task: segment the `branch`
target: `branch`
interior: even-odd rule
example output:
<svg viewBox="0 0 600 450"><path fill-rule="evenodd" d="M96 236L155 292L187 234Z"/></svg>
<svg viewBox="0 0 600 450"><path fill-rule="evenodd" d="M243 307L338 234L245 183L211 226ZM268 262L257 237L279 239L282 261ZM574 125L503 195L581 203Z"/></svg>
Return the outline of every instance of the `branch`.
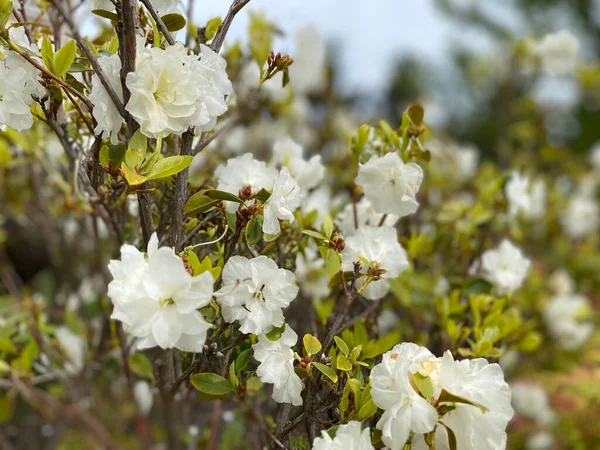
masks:
<svg viewBox="0 0 600 450"><path fill-rule="evenodd" d="M171 207L172 221L171 219L170 231L171 245L175 247L175 252L179 251L183 219L183 208L185 203L187 190L187 181L189 168L187 168L177 174L174 193ZM193 134L188 130L182 137L182 142L180 154L183 155L192 155Z"/></svg>
<svg viewBox="0 0 600 450"><path fill-rule="evenodd" d="M174 45L176 42L170 33L168 29L161 18L158 14L149 0L139 0L146 8L160 29L167 41L170 45Z"/></svg>
<svg viewBox="0 0 600 450"><path fill-rule="evenodd" d="M79 46L90 62L95 72L119 113L124 119L127 114L123 104L107 78L96 58L76 27L71 18L64 9L59 0L52 0L53 5L71 30L72 34Z"/></svg>
<svg viewBox="0 0 600 450"><path fill-rule="evenodd" d="M211 49L218 53L224 41L226 35L235 16L250 0L234 0L223 22L219 27L217 32L214 37L211 44Z"/></svg>

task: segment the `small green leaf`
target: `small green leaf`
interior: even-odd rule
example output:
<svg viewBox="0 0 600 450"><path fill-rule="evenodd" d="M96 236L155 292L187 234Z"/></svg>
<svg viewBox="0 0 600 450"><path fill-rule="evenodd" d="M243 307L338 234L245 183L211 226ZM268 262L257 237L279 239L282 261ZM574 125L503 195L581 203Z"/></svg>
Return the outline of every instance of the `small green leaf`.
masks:
<svg viewBox="0 0 600 450"><path fill-rule="evenodd" d="M136 186L141 184L148 180L148 178L140 174L133 169L129 168L124 162L121 165L121 169L127 182L131 186Z"/></svg>
<svg viewBox="0 0 600 450"><path fill-rule="evenodd" d="M350 360L345 356L341 354L337 356L336 364L338 369L345 371L351 371L353 367L353 366Z"/></svg>
<svg viewBox="0 0 600 450"><path fill-rule="evenodd" d="M231 230L235 233L235 232L237 228L237 222L236 215L232 213L226 212L226 220L228 225Z"/></svg>
<svg viewBox="0 0 600 450"><path fill-rule="evenodd" d="M141 164L145 158L147 147L147 137L142 134L140 130L137 130L130 140L128 146L125 157L125 160L128 166L132 168Z"/></svg>
<svg viewBox="0 0 600 450"><path fill-rule="evenodd" d="M259 220L253 217L246 225L246 240L249 245L254 245L260 240L261 234L261 224Z"/></svg>
<svg viewBox="0 0 600 450"><path fill-rule="evenodd" d="M259 192L254 195L254 198L257 199L263 203L264 203L270 198L271 194L271 193L266 190L263 187Z"/></svg>
<svg viewBox="0 0 600 450"><path fill-rule="evenodd" d="M333 231L333 221L330 215L329 214L325 214L323 221L323 230L324 234L328 240L331 238Z"/></svg>
<svg viewBox="0 0 600 450"><path fill-rule="evenodd" d="M116 13L100 9L95 9L91 11L93 12L92 13L100 17L106 18L109 19L114 22L118 22L118 17Z"/></svg>
<svg viewBox="0 0 600 450"><path fill-rule="evenodd" d="M458 449L457 440L456 436L452 429L449 427L444 423L440 421L439 423L446 429L448 436L448 438L449 450L456 450Z"/></svg>
<svg viewBox="0 0 600 450"><path fill-rule="evenodd" d="M350 351L348 346L344 340L337 336L334 336L335 343L345 356L347 356Z"/></svg>
<svg viewBox="0 0 600 450"><path fill-rule="evenodd" d="M217 205L221 201L211 199L204 195L204 190L196 193L189 198L184 206L184 214L187 215L200 214L205 212Z"/></svg>
<svg viewBox="0 0 600 450"><path fill-rule="evenodd" d="M235 202L240 203L244 202L237 196L228 192L217 190L206 190L205 195L210 198L216 200L222 200Z"/></svg>
<svg viewBox="0 0 600 450"><path fill-rule="evenodd" d="M198 274L202 273L201 268L201 264L196 253L192 250L190 250L185 253L187 257L187 262L188 266L192 268L193 274L195 276L200 275Z"/></svg>
<svg viewBox="0 0 600 450"><path fill-rule="evenodd" d="M359 421L363 421L373 416L377 411L377 407L371 399L369 399L360 407L358 412L357 414L357 418Z"/></svg>
<svg viewBox="0 0 600 450"><path fill-rule="evenodd" d="M43 62L50 72L55 73L54 64L54 52L52 44L49 39L45 34L42 39L41 50L41 54Z"/></svg>
<svg viewBox="0 0 600 450"><path fill-rule="evenodd" d="M268 243L274 241L279 237L280 237L281 233L275 234L277 235L272 235L265 233L263 233L263 239L265 243Z"/></svg>
<svg viewBox="0 0 600 450"><path fill-rule="evenodd" d="M442 390L438 399L438 403L459 403L471 405L476 407L480 409L484 414L490 410L488 408L480 404L464 398L450 393L443 389Z"/></svg>
<svg viewBox="0 0 600 450"><path fill-rule="evenodd" d="M414 104L410 106L409 107L407 113L414 125L418 126L422 124L424 116L424 110L422 106L418 104Z"/></svg>
<svg viewBox="0 0 600 450"><path fill-rule="evenodd" d="M280 339L283 334L285 330L286 325L285 323L280 327L273 327L269 332L265 334L268 340L272 341L276 341Z"/></svg>
<svg viewBox="0 0 600 450"><path fill-rule="evenodd" d="M430 377L424 376L417 372L417 373L412 374L413 381L425 399L429 401L434 395L434 389L432 381Z"/></svg>
<svg viewBox="0 0 600 450"><path fill-rule="evenodd" d="M108 156L115 166L117 167L121 166L122 162L124 161L126 148L124 144L119 144L117 145L110 145L108 152Z"/></svg>
<svg viewBox="0 0 600 450"><path fill-rule="evenodd" d="M83 64L79 63L74 63L68 68L68 73L76 73L89 72L93 72L93 69Z"/></svg>
<svg viewBox="0 0 600 450"><path fill-rule="evenodd" d="M176 13L172 13L162 16L161 18L163 22L167 28L170 32L175 32L185 28L186 24L186 19L181 15Z"/></svg>
<svg viewBox="0 0 600 450"><path fill-rule="evenodd" d="M233 387L229 381L220 375L212 373L200 373L191 377L191 382L194 387L201 392L211 395L219 396L228 394L233 391Z"/></svg>
<svg viewBox="0 0 600 450"><path fill-rule="evenodd" d="M0 397L0 424L4 424L8 423L11 419L13 415L15 406L15 399L13 395L7 395Z"/></svg>
<svg viewBox="0 0 600 450"><path fill-rule="evenodd" d="M155 151L150 154L151 155L146 157L145 161L141 164L140 169L141 172L146 173L151 172L157 162L163 158L159 151Z"/></svg>
<svg viewBox="0 0 600 450"><path fill-rule="evenodd" d="M324 375L328 377L333 383L337 383L338 379L338 376L334 369L321 363L315 362L310 363L316 368Z"/></svg>
<svg viewBox="0 0 600 450"><path fill-rule="evenodd" d="M325 261L325 265L326 273L331 277L335 275L339 271L340 267L340 261L337 254L335 250L331 249L328 249L326 255Z"/></svg>
<svg viewBox="0 0 600 450"><path fill-rule="evenodd" d="M0 20L1 28L4 28L12 13L13 7L13 2L9 0L9 1L5 0L1 0L0 3Z"/></svg>
<svg viewBox="0 0 600 450"><path fill-rule="evenodd" d="M214 17L207 22L205 29L205 36L207 40L209 40L213 39L218 29L222 22L222 21L221 17Z"/></svg>
<svg viewBox="0 0 600 450"><path fill-rule="evenodd" d="M248 365L252 357L252 351L251 349L247 349L243 351L238 355L238 356L235 363L236 365L236 369L237 373L239 373L245 369Z"/></svg>
<svg viewBox="0 0 600 450"><path fill-rule="evenodd" d="M153 379L153 368L151 363L147 357L142 353L135 353L129 357L128 363L130 368L133 373L141 377L146 378Z"/></svg>
<svg viewBox="0 0 600 450"><path fill-rule="evenodd" d="M77 49L75 41L71 40L55 53L53 60L54 65L55 75L62 77L65 75L71 66L75 58Z"/></svg>
<svg viewBox="0 0 600 450"><path fill-rule="evenodd" d="M303 342L307 355L312 355L320 351L322 347L322 346L319 340L315 337L309 334L305 334L303 338Z"/></svg>
<svg viewBox="0 0 600 450"><path fill-rule="evenodd" d="M178 156L173 156L157 161L151 171L146 175L148 180L152 180L170 177L186 169L191 163L193 159L193 156L185 155L176 155Z"/></svg>
<svg viewBox="0 0 600 450"><path fill-rule="evenodd" d="M229 374L229 380L234 389L237 389L239 386L239 379L236 372L236 363L232 362L230 365L228 370Z"/></svg>

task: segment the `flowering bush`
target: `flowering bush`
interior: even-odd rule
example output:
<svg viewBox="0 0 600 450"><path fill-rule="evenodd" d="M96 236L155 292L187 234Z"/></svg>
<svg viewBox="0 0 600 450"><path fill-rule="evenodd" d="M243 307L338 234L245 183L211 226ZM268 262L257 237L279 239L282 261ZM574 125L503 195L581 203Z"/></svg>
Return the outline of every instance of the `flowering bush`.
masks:
<svg viewBox="0 0 600 450"><path fill-rule="evenodd" d="M361 125L338 98L327 70L326 50L318 31L308 27L297 35L296 57L273 52L278 26L259 13L251 14L248 45L230 43L222 49L230 25L249 0L234 0L222 21L218 16L199 28L187 20L177 0L93 0L88 7L102 25L97 39L81 36L79 8L58 0L44 2L0 0L0 178L3 182L0 239L0 420L7 432L0 442L23 448L159 448L444 449L564 448L595 443L599 435L568 422L568 416L595 404L597 371L586 372L584 361L593 364L594 321L600 283L599 146L586 159L569 155L525 118L507 160L459 143L428 124L427 111L416 98L403 109L400 123L372 122ZM566 30L512 46L515 61L530 68L528 76L579 76L579 41ZM547 378L563 398L551 403Z"/></svg>

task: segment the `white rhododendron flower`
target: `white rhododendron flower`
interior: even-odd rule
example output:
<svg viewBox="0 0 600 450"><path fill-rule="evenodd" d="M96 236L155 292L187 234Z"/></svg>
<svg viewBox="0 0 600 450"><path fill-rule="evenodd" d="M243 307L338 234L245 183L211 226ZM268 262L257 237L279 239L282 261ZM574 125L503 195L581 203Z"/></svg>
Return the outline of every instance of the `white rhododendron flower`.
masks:
<svg viewBox="0 0 600 450"><path fill-rule="evenodd" d="M593 324L582 321L589 312L591 307L588 299L584 295L570 294L559 294L551 299L546 306L543 312L544 321L549 333L558 343L563 349L571 351L579 349L590 337L593 331Z"/></svg>
<svg viewBox="0 0 600 450"><path fill-rule="evenodd" d="M395 228L386 227L374 227L366 226L359 229L352 235L346 239L343 254L343 262L342 266L345 271L353 271L354 262L360 262L362 272L367 273L367 277L360 277L357 281L358 288L369 277L373 277L373 281L369 282L361 293L366 299L375 300L384 296L389 291L389 283L385 280L398 277L408 266L408 261L406 252L398 242Z"/></svg>
<svg viewBox="0 0 600 450"><path fill-rule="evenodd" d="M543 180L537 180L533 182L526 176L521 174L520 172L514 171L510 179L506 185L506 194L509 204L509 215L514 216L520 213L527 219L535 219L543 216L546 208L546 188Z"/></svg>
<svg viewBox="0 0 600 450"><path fill-rule="evenodd" d="M28 104L31 100L26 91L28 77L25 71L19 68L15 69L9 69L3 60L0 60L0 124L6 125L17 130L23 130L31 128L33 124L33 118Z"/></svg>
<svg viewBox="0 0 600 450"><path fill-rule="evenodd" d="M550 426L556 419L556 413L551 407L546 391L541 386L526 382L515 382L510 385L512 393L512 405L518 414L528 419L535 420L540 426Z"/></svg>
<svg viewBox="0 0 600 450"><path fill-rule="evenodd" d="M93 115L96 120L97 125L94 131L103 138L110 137L110 141L115 146L118 142L118 134L123 123L123 119L110 98L96 73L92 74L92 91L89 96L90 100L94 104ZM109 56L102 55L98 58L98 62L111 86L121 101L123 102L123 91L120 78L121 60L117 54Z"/></svg>
<svg viewBox="0 0 600 450"><path fill-rule="evenodd" d="M530 262L514 244L510 240L506 239L495 249L491 249L484 252L481 258L481 267L484 277L497 288L498 292L504 294L517 290L521 287L527 275L530 266Z"/></svg>
<svg viewBox="0 0 600 450"><path fill-rule="evenodd" d="M263 232L267 234L274 235L278 234L280 230L279 220L288 220L291 224L295 220L293 212L300 206L302 194L301 188L285 167L284 167L274 181L272 193L267 201L264 205L264 220L262 228Z"/></svg>
<svg viewBox="0 0 600 450"><path fill-rule="evenodd" d="M324 299L329 295L330 289L328 285L330 280L324 269L324 261L315 245L312 245L305 248L303 253L299 252L296 257L295 264L295 274L298 280L300 287L300 291L306 296L312 299Z"/></svg>
<svg viewBox="0 0 600 450"><path fill-rule="evenodd" d="M423 179L423 172L420 166L414 163L405 164L396 152L388 153L382 157L374 156L365 164L360 164L356 184L363 188L366 198L370 201L377 212L394 214L401 217L414 213L419 207L415 197Z"/></svg>
<svg viewBox="0 0 600 450"><path fill-rule="evenodd" d="M527 450L548 450L552 448L554 444L554 438L551 433L545 430L541 430L536 432L528 437L525 443Z"/></svg>
<svg viewBox="0 0 600 450"><path fill-rule="evenodd" d="M324 40L317 29L313 26L306 26L297 31L295 35L295 50L293 56L294 62L289 70L293 88L295 92L304 94L311 93L318 93L322 92L326 85L326 72L327 68L326 53L326 48Z"/></svg>
<svg viewBox="0 0 600 450"><path fill-rule="evenodd" d="M81 372L85 366L85 362L87 346L87 341L81 336L73 332L65 326L61 326L56 329L54 333L61 347L64 351L67 359L64 364L64 368L65 372L71 375L75 375Z"/></svg>
<svg viewBox="0 0 600 450"><path fill-rule="evenodd" d="M412 343L397 344L392 350L385 353L381 362L373 367L370 377L371 383L371 394L374 404L385 411L377 424L377 428L382 431L382 441L392 450L401 450L407 441L411 431L415 433L427 433L433 430L438 420L438 414L435 408L415 390L411 381L412 374L420 370L421 366L426 367L429 362L435 360L434 355L425 348Z"/></svg>
<svg viewBox="0 0 600 450"><path fill-rule="evenodd" d="M447 143L434 138L428 141L427 149L432 153L432 158L429 164L432 170L460 183L465 182L473 178L477 171L480 151L474 145L461 145L454 143ZM428 110L428 117L430 113Z"/></svg>
<svg viewBox="0 0 600 450"><path fill-rule="evenodd" d="M354 205L352 203L348 203L341 212L336 215L335 220L341 235L348 236L354 233L357 228L361 228L365 226L377 227L378 226L393 227L399 219L397 215L389 214L385 215L377 212L370 201L366 197L362 197L361 200Z"/></svg>
<svg viewBox="0 0 600 450"><path fill-rule="evenodd" d="M332 198L330 188L326 185L321 185L321 186L304 195L300 207L301 211L309 215L311 212L316 211L317 215L312 225L317 229L321 229L325 215L328 214L332 206Z"/></svg>
<svg viewBox="0 0 600 450"><path fill-rule="evenodd" d="M575 282L568 272L564 269L557 269L552 273L548 282L549 287L554 293L559 294L569 294L575 292Z"/></svg>
<svg viewBox="0 0 600 450"><path fill-rule="evenodd" d="M369 427L366 427L363 431L361 422L355 421L351 421L346 424L339 425L335 432L335 437L333 438L323 429L321 436L314 439L312 448L315 450L374 450L371 440Z"/></svg>
<svg viewBox="0 0 600 450"><path fill-rule="evenodd" d="M216 170L216 174L218 182L216 189L238 195L248 204L247 198L243 195L240 195L240 191L245 188L249 190L249 196L255 195L262 189L269 191L273 189L273 183L278 174L277 170L273 168L268 168L264 162L254 159L252 153L247 153L239 157L228 159L226 166L220 165ZM240 204L233 202L225 201L227 211L234 214Z"/></svg>
<svg viewBox="0 0 600 450"><path fill-rule="evenodd" d="M213 291L213 277L208 271L194 277L189 274L182 259L169 247L158 248L158 238L154 233L148 245L148 259L133 246L125 245L121 248L121 260L110 261L109 268L113 278L108 288L108 294L115 307L111 317L123 322L126 331L135 337L139 338L138 345L140 349L158 346L164 349L177 348L184 351L201 352L206 338L207 330L212 327L197 310L209 304Z"/></svg>
<svg viewBox="0 0 600 450"><path fill-rule="evenodd" d="M319 184L323 178L325 169L321 162L321 155L314 155L307 162L303 157L303 150L301 146L295 142L290 137L286 137L276 141L273 148L273 164L287 167L290 173L298 183L303 191L311 189Z"/></svg>
<svg viewBox="0 0 600 450"><path fill-rule="evenodd" d="M171 134L180 135L190 127L198 127L202 130L210 129L214 125L216 118L228 109L223 97L231 92L231 85L225 72L225 61L206 46L202 46L200 60L197 55L189 54L181 43L177 43L164 50L156 47L142 49L138 54L135 71L128 74L126 82L131 92L131 97L126 108L138 122L143 135L156 138L162 134L164 138Z"/></svg>
<svg viewBox="0 0 600 450"><path fill-rule="evenodd" d="M32 95L42 98L46 92L45 88L39 81L41 77L41 72L35 67L16 52L7 50L4 54L2 58L9 69L21 69L25 72L23 75L24 90L23 90L25 102L29 104L33 103ZM36 44L29 43L24 27L9 28L9 38L21 47L29 51L33 55L40 54L39 50ZM43 65L42 59L32 56L34 60Z"/></svg>
<svg viewBox="0 0 600 450"><path fill-rule="evenodd" d="M265 256L261 256L251 259L240 256L232 256L225 265L222 274L223 286L216 294L221 304L223 317L227 322L231 323L237 320L241 324L240 331L244 333L262 334L268 332L271 328L283 325L284 319L282 309L287 307L296 297L299 289L295 282L295 275L288 270L279 268L273 260Z"/></svg>
<svg viewBox="0 0 600 450"><path fill-rule="evenodd" d="M600 208L595 198L590 195L585 195L575 194L571 199L566 210L562 214L560 220L565 231L571 238L582 238L598 230L600 223Z"/></svg>
<svg viewBox="0 0 600 450"><path fill-rule="evenodd" d="M561 76L570 74L574 72L577 64L577 59L580 46L578 39L569 32L565 30L546 35L541 41L535 43L533 49L535 54L540 58L543 69L553 76Z"/></svg>
<svg viewBox="0 0 600 450"><path fill-rule="evenodd" d="M475 403L487 409L485 412L477 406L461 403L453 403L454 409L444 415L441 421L453 431L456 437L457 447L462 450L502 450L506 448L507 436L505 430L514 412L511 406L511 391L504 379L503 371L498 364L491 364L485 359L481 358L470 360L455 361L450 351L446 351L442 357L437 359L435 370L432 363L421 364L421 374L425 375L429 371L435 390L441 389ZM435 435L436 449L450 450L447 429L442 425L437 425ZM413 440L413 449L424 450L428 448L422 436L416 436Z"/></svg>
<svg viewBox="0 0 600 450"><path fill-rule="evenodd" d="M291 347L295 346L297 342L298 336L290 326L286 324L285 329L282 335L278 340L274 341L269 340L265 335L259 334L257 343L253 345L254 358L260 362L256 372L261 381L265 383L269 383L274 384L272 398L279 403L290 403L298 407L304 403L300 393L305 386L299 376L295 373L294 366L294 352Z"/></svg>
<svg viewBox="0 0 600 450"><path fill-rule="evenodd" d="M137 405L139 411L142 415L147 416L150 414L153 404L153 394L152 389L149 383L145 381L139 380L134 384L133 393L134 399Z"/></svg>

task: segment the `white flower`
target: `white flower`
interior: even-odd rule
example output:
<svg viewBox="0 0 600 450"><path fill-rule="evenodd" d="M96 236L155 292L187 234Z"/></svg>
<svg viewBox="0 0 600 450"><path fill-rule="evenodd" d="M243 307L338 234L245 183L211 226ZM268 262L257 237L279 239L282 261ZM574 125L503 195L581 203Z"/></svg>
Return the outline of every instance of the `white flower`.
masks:
<svg viewBox="0 0 600 450"><path fill-rule="evenodd" d="M570 294L559 294L551 299L544 309L543 314L544 320L549 333L558 343L563 349L571 351L579 349L590 337L593 331L593 324L579 320L589 311L590 307L589 301L584 295Z"/></svg>
<svg viewBox="0 0 600 450"><path fill-rule="evenodd" d="M562 215L560 219L565 232L572 238L582 238L592 233L597 230L600 224L600 208L595 198L589 195L585 195L575 194L571 199L566 210Z"/></svg>
<svg viewBox="0 0 600 450"><path fill-rule="evenodd" d="M514 171L510 179L506 185L506 196L509 202L509 215L514 216L520 213L527 219L535 219L543 216L546 208L546 188L543 180L530 181L529 177L522 175L520 172Z"/></svg>
<svg viewBox="0 0 600 450"><path fill-rule="evenodd" d="M324 299L330 294L329 281L329 277L324 270L324 261L317 250L316 246L312 245L304 249L304 252L299 252L296 257L295 264L295 274L298 280L300 286L300 290L303 294L312 299Z"/></svg>
<svg viewBox="0 0 600 450"><path fill-rule="evenodd" d="M551 275L548 284L550 288L554 293L559 294L569 294L574 292L575 288L575 281L571 277L568 272L564 269L556 269Z"/></svg>
<svg viewBox="0 0 600 450"><path fill-rule="evenodd" d="M326 84L326 51L325 44L322 37L314 26L308 26L298 30L295 36L295 51L293 55L294 63L289 70L290 74L291 84L295 91L299 93L318 93L322 92Z"/></svg>
<svg viewBox="0 0 600 450"><path fill-rule="evenodd" d="M434 360L434 355L425 348L412 343L403 343L396 346L391 350L385 353L381 363L374 366L370 374L372 399L376 406L385 411L377 424L377 428L382 431L382 441L392 450L402 449L408 438L411 431L415 433L427 433L433 430L438 420L437 410L413 388L410 377L419 370L422 363Z"/></svg>
<svg viewBox="0 0 600 450"><path fill-rule="evenodd" d="M393 227L399 219L398 215L388 214L384 218L384 214L377 212L370 201L366 197L362 197L361 199L355 206L351 203L347 203L343 210L335 216L335 221L342 236L348 236L354 233L356 229L356 224L360 228L367 226L377 227L383 219L382 226L389 227ZM356 218L355 216L355 208L356 210ZM355 223L355 218L357 223Z"/></svg>
<svg viewBox="0 0 600 450"><path fill-rule="evenodd" d="M301 392L304 386L302 381L294 370L294 353L291 347L295 346L298 337L292 328L286 324L285 330L279 340L273 341L269 340L265 335L259 334L257 343L253 345L254 358L261 363L256 372L261 381L265 383L269 383L274 384L272 398L279 403L290 403L296 406L303 405L303 400L301 396Z"/></svg>
<svg viewBox="0 0 600 450"><path fill-rule="evenodd" d="M267 234L274 235L278 234L280 230L279 220L288 220L291 224L295 220L293 212L300 206L302 193L301 188L285 167L284 167L274 181L272 193L267 201L264 205L263 214L264 212L263 232Z"/></svg>
<svg viewBox="0 0 600 450"><path fill-rule="evenodd" d="M30 63L17 53L13 51L5 51L3 59L9 69L21 69L25 72L23 80L24 84L24 101L28 104L33 103L32 95L43 97L46 91L39 81L41 77L41 72ZM18 27L9 29L9 38L21 47L31 52L31 54L39 54L39 48L34 44L30 43L26 35L24 27ZM40 58L32 56L33 59L41 64L43 64Z"/></svg>
<svg viewBox="0 0 600 450"><path fill-rule="evenodd" d="M216 118L228 109L223 97L231 92L231 84L226 80L225 67L226 63L221 57L205 46L201 46L201 59L192 54L188 55L184 47L180 42L163 50L156 47L142 49L139 53L136 64L136 71L128 74L126 83L131 92L131 97L126 108L138 122L143 135L156 138L162 133L164 138L170 134L180 135L190 127L198 127L202 130L210 129L214 125Z"/></svg>
<svg viewBox="0 0 600 450"><path fill-rule="evenodd" d="M524 257L520 249L515 246L510 240L506 239L500 245L497 249L486 250L483 254L481 260L481 267L485 278L496 287L499 293L504 294L517 290L521 287L527 275L530 265L530 261Z"/></svg>
<svg viewBox="0 0 600 450"><path fill-rule="evenodd" d="M382 157L374 156L365 164L360 164L356 184L362 186L366 197L373 205L376 211L380 213L390 213L402 217L414 213L419 207L415 197L420 187L423 177L423 172L420 166L414 163L405 164L396 152L388 153Z"/></svg>
<svg viewBox="0 0 600 450"><path fill-rule="evenodd" d="M577 58L580 45L578 39L565 29L558 32L546 35L542 40L534 45L534 53L541 59L541 63L544 70L553 76L561 76L570 74L575 70L577 63Z"/></svg>
<svg viewBox="0 0 600 450"><path fill-rule="evenodd" d="M134 384L133 393L134 399L136 403L141 414L145 416L148 416L152 408L153 402L153 396L152 389L149 383L145 381L139 380Z"/></svg>
<svg viewBox="0 0 600 450"><path fill-rule="evenodd" d="M226 263L222 274L223 286L216 294L220 301L224 319L230 323L237 320L241 323L240 332L245 333L261 334L269 332L272 327L280 327L284 322L282 308L286 308L297 295L298 291L294 274L287 270L279 268L275 262L265 256L261 256L251 259L240 256L233 256Z"/></svg>
<svg viewBox="0 0 600 450"><path fill-rule="evenodd" d="M94 105L93 115L96 120L97 124L94 132L104 138L110 137L110 141L115 146L118 142L118 134L123 123L123 119L119 113L101 82L97 74L92 74L92 91L88 97ZM120 77L121 63L119 56L115 54L110 56L99 56L98 61L106 77L119 99L123 102L123 91Z"/></svg>
<svg viewBox="0 0 600 450"><path fill-rule="evenodd" d="M370 282L361 293L366 299L375 300L384 296L389 291L389 285L386 279L392 279L398 277L408 266L408 259L405 251L398 242L395 229L387 227L372 227L366 226L359 229L351 236L346 239L342 266L345 271L353 270L354 262L359 261L361 265L361 272L367 272L371 276L375 276L375 280ZM357 286L361 287L361 282L366 277L360 277Z"/></svg>
<svg viewBox="0 0 600 450"><path fill-rule="evenodd" d="M182 259L169 247L158 248L158 238L154 233L148 245L148 259L140 252L129 244L121 247L121 261L110 261L109 268L114 280L108 286L108 294L115 306L112 317L123 322L126 330L132 335L140 339L137 347L141 349L159 346L164 349L173 347L190 352L201 352L206 338L207 330L212 327L197 310L207 305L211 301L213 290L213 277L208 271L195 277L191 276L186 269Z"/></svg>
<svg viewBox="0 0 600 450"><path fill-rule="evenodd" d="M548 450L552 448L554 444L554 437L548 431L542 430L543 431L538 431L528 437L526 441L526 446L527 450Z"/></svg>
<svg viewBox="0 0 600 450"><path fill-rule="evenodd" d="M321 186L307 194L303 199L299 209L306 214L316 211L317 215L313 224L316 229L321 229L325 215L329 213L332 205L332 201L330 189L326 184L322 184Z"/></svg>
<svg viewBox="0 0 600 450"><path fill-rule="evenodd" d="M400 317L391 309L385 309L377 318L377 329L381 334L385 334L389 332L399 325L400 321Z"/></svg>
<svg viewBox="0 0 600 450"><path fill-rule="evenodd" d="M507 437L505 432L507 425L514 413L510 403L511 399L511 391L504 379L503 371L498 364L490 364L486 359L480 358L472 360L455 361L448 350L442 358L438 358L438 365L433 382L438 384L440 388L454 395L467 399L486 408L486 412L475 406L462 403L454 403L455 409L444 415L441 421L454 432L457 442L457 448L464 450L502 450L506 448ZM444 450L449 448L447 431L445 427L437 425L435 436L436 449ZM416 436L413 440L413 449L422 450L427 448L422 436Z"/></svg>
<svg viewBox="0 0 600 450"><path fill-rule="evenodd" d="M518 414L528 419L535 420L540 426L547 426L552 424L556 419L556 414L551 407L549 401L547 393L544 389L537 385L525 382L516 382L511 384L512 398L512 405Z"/></svg>
<svg viewBox="0 0 600 450"><path fill-rule="evenodd" d="M33 118L28 103L31 99L26 92L28 78L26 72L22 69L18 68L14 69L9 69L3 60L0 60L0 123L16 130L23 130L31 128L33 124Z"/></svg>
<svg viewBox="0 0 600 450"><path fill-rule="evenodd" d="M318 185L323 178L325 170L321 162L321 155L313 155L308 162L304 160L302 147L295 142L289 137L284 137L276 141L273 148L273 164L283 166L288 168L291 174L303 190L309 190Z"/></svg>
<svg viewBox="0 0 600 450"><path fill-rule="evenodd" d="M81 336L73 332L65 326L58 326L54 333L62 349L64 350L67 360L64 364L64 368L65 372L71 375L75 375L79 373L83 370L85 363L87 344L86 340Z"/></svg>
<svg viewBox="0 0 600 450"><path fill-rule="evenodd" d="M273 188L274 179L278 176L277 170L273 168L267 168L265 163L254 159L252 153L247 153L239 157L228 159L226 166L220 165L215 171L218 181L217 190L228 192L238 196L241 189L249 187L251 191L250 195L254 195L262 189L269 191ZM227 212L233 213L237 210L239 205L234 202L225 201ZM246 201L246 197L241 199Z"/></svg>
<svg viewBox="0 0 600 450"><path fill-rule="evenodd" d="M355 421L351 421L346 424L338 426L335 432L335 437L332 439L324 429L321 436L314 439L313 446L313 450L374 450L371 440L369 427L366 427L363 431L361 422Z"/></svg>
<svg viewBox="0 0 600 450"><path fill-rule="evenodd" d="M432 154L432 159L429 166L436 172L460 183L468 181L476 174L478 168L479 156L479 151L474 145L461 145L454 143L445 142L435 139L428 142L427 147Z"/></svg>

